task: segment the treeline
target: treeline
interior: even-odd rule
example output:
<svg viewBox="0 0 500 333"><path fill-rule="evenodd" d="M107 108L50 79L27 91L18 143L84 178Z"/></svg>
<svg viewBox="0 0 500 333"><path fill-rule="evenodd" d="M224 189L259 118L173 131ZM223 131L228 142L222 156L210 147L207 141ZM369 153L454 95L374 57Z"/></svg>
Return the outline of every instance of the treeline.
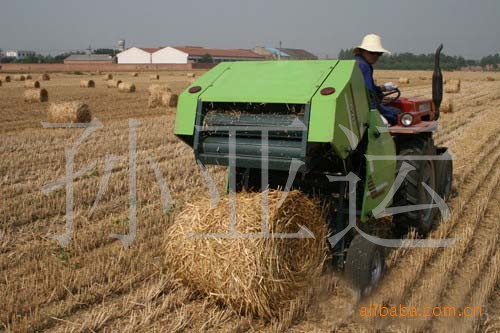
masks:
<svg viewBox="0 0 500 333"><path fill-rule="evenodd" d="M398 53L390 55L382 55L376 65L377 68L382 69L407 70L432 70L434 66L434 54L421 54L417 55L407 52L405 53ZM491 55L484 57L480 61L467 59L461 56L450 56L442 53L441 58L441 68L444 70L458 70L464 67L473 66L480 66L486 70L498 70L500 67L500 58L499 54ZM345 60L354 59L353 48L349 49L343 49L339 52L338 59Z"/></svg>
<svg viewBox="0 0 500 333"><path fill-rule="evenodd" d="M86 53L82 51L78 52L68 52L64 53L54 56L48 55L46 56L42 55L38 55L27 57L23 59L17 59L9 57L4 57L0 58L0 63L22 63L26 64L35 63L44 63L48 64L55 63L64 63L64 59L65 59L71 55L81 55ZM97 49L92 51L92 54L108 54L114 56L120 51L112 49Z"/></svg>

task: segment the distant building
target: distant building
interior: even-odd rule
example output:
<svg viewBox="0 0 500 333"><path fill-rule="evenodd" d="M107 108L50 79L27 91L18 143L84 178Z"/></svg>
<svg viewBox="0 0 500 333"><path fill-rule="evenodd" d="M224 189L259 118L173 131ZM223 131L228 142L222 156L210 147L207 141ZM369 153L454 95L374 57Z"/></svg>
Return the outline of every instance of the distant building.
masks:
<svg viewBox="0 0 500 333"><path fill-rule="evenodd" d="M208 54L214 63L229 61L265 60L264 56L255 53L250 50L242 49L216 49L193 46L167 46L159 48L140 48L134 47L118 54L117 59L119 64L176 64L199 63Z"/></svg>
<svg viewBox="0 0 500 333"><path fill-rule="evenodd" d="M317 60L318 58L317 56L305 50L301 49L281 48L277 48L257 46L252 51L258 54L263 56L267 59L272 60L270 59L277 60L277 59L284 60Z"/></svg>
<svg viewBox="0 0 500 333"><path fill-rule="evenodd" d="M89 63L96 64L109 64L113 63L114 58L110 55L93 54L89 55L85 54L83 55L71 55L66 58L65 57L64 63L67 64L85 64Z"/></svg>
<svg viewBox="0 0 500 333"><path fill-rule="evenodd" d="M29 57L33 57L36 56L36 52L34 51L14 50L8 50L10 51L6 51L5 56L8 57L17 59L21 60Z"/></svg>

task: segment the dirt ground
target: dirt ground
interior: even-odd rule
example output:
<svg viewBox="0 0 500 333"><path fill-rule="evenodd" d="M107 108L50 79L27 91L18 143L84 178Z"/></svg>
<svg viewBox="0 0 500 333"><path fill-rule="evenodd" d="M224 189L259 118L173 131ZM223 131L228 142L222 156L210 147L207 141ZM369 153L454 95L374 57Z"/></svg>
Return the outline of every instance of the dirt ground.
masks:
<svg viewBox="0 0 500 333"><path fill-rule="evenodd" d="M451 215L448 221L435 227L430 238L458 238L453 248L398 250L391 251L387 261L388 269L381 284L374 294L358 303L338 272L325 272L322 285L310 305L302 312L292 309L270 322L239 315L204 298L183 286L163 264L163 235L185 203L201 193L209 195L204 177L197 166L191 149L173 135L176 108L148 108L148 86L153 83L167 83L177 94L187 87L188 79L184 72L160 72L160 81L151 81L147 72L133 78L129 73L114 73L115 79L136 83L136 93L122 93L106 86L100 75L53 74L50 81L41 81L42 87L48 89L50 102L78 100L88 104L94 118L102 124L79 145L74 161L74 172L91 167L74 179L74 228L71 241L65 249L49 235L65 232L66 190L65 185L43 192L44 186L66 177L66 150L72 148L85 130L80 128L43 128L49 103L25 104L23 82L2 83L0 91L0 331L119 331L123 332L178 331L238 331L347 332L376 330L391 332L408 331L500 331L499 238L500 193L499 189L500 125L500 75L496 73L445 73L445 79L461 78L461 92L449 95L455 102L455 112L442 115L435 143L450 148L454 156L454 184L450 203ZM388 306L443 307L482 306L482 316L464 317L429 317L416 319L373 316L364 318L360 311L371 304ZM133 133L128 119L137 119L137 237L128 249L109 235L127 233L129 225L129 139ZM410 78L410 84L400 86L404 96L431 97L431 72L378 71L378 84L404 77ZM174 205L170 212L164 214L161 189L155 171L155 165L168 186ZM210 173L222 193L226 173L221 168L209 168ZM79 88L81 79L94 79L96 88Z"/></svg>

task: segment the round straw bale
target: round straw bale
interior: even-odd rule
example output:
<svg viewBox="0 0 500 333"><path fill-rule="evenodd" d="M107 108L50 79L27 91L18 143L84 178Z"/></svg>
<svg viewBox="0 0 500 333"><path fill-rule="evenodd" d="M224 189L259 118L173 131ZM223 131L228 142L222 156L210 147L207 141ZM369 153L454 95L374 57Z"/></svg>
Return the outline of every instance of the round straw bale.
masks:
<svg viewBox="0 0 500 333"><path fill-rule="evenodd" d="M441 104L440 108L440 112L447 113L452 113L454 110L454 102L452 98L450 97L444 97Z"/></svg>
<svg viewBox="0 0 500 333"><path fill-rule="evenodd" d="M113 79L113 75L111 74L107 74L103 75L102 79L105 81L111 80Z"/></svg>
<svg viewBox="0 0 500 333"><path fill-rule="evenodd" d="M456 93L460 92L460 81L453 80L449 80L444 87L445 92L448 93Z"/></svg>
<svg viewBox="0 0 500 333"><path fill-rule="evenodd" d="M166 86L164 86L157 84L153 84L149 86L148 91L149 95L151 95L155 94L164 90L170 90L170 88Z"/></svg>
<svg viewBox="0 0 500 333"><path fill-rule="evenodd" d="M150 75L150 80L159 80L160 78L159 74L152 74L154 75Z"/></svg>
<svg viewBox="0 0 500 333"><path fill-rule="evenodd" d="M269 319L274 317L283 306L303 295L305 289L314 285L321 273L327 253L327 227L316 204L299 191L291 191L281 206L278 205L283 192L270 190L263 193L268 196L269 233L265 236L257 236L262 230L262 198L260 193L237 193L236 232L246 235L252 235L257 237L228 237L207 236L207 234L229 234L230 204L228 197L221 199L216 208L210 208L210 199L201 199L187 205L167 232L165 251L166 265L186 285L195 291L212 298L238 312L255 315ZM308 228L304 233L311 237L283 238L273 236L298 233L301 227ZM195 236L190 238L192 232Z"/></svg>
<svg viewBox="0 0 500 333"><path fill-rule="evenodd" d="M46 89L30 89L25 91L24 96L24 101L28 103L47 102L48 100L48 93Z"/></svg>
<svg viewBox="0 0 500 333"><path fill-rule="evenodd" d="M74 102L52 103L50 106L48 112L48 122L57 123L87 123L91 121L91 114L87 104L77 101L72 101Z"/></svg>
<svg viewBox="0 0 500 333"><path fill-rule="evenodd" d="M95 82L92 80L81 80L80 83L80 87L89 88L94 88L95 86Z"/></svg>
<svg viewBox="0 0 500 333"><path fill-rule="evenodd" d="M40 88L40 84L39 81L27 80L26 80L24 84L24 87L27 88L33 88L37 89Z"/></svg>
<svg viewBox="0 0 500 333"><path fill-rule="evenodd" d="M0 88L2 85L2 80L0 78Z"/></svg>
<svg viewBox="0 0 500 333"><path fill-rule="evenodd" d="M32 75L29 74L25 76L26 80L32 80Z"/></svg>
<svg viewBox="0 0 500 333"><path fill-rule="evenodd" d="M195 73L188 73L186 74L188 78L194 78L195 77Z"/></svg>
<svg viewBox="0 0 500 333"><path fill-rule="evenodd" d="M0 76L0 80L1 80L7 83L10 82L11 82L11 76L7 76L9 75L5 76Z"/></svg>
<svg viewBox="0 0 500 333"><path fill-rule="evenodd" d="M133 83L121 82L118 86L119 91L122 92L127 92L131 93L136 91L136 87Z"/></svg>
<svg viewBox="0 0 500 333"><path fill-rule="evenodd" d="M410 83L410 79L405 77L400 77L398 82L401 84L408 84Z"/></svg>
<svg viewBox="0 0 500 333"><path fill-rule="evenodd" d="M495 78L489 76L485 78L487 79L485 80L490 81L495 81Z"/></svg>
<svg viewBox="0 0 500 333"><path fill-rule="evenodd" d="M23 75L15 75L14 77L14 81L25 81L25 76Z"/></svg>
<svg viewBox="0 0 500 333"><path fill-rule="evenodd" d="M138 77L139 74L136 72L135 72L130 75L133 77Z"/></svg>
<svg viewBox="0 0 500 333"><path fill-rule="evenodd" d="M177 107L178 98L178 94L174 94L169 91L165 91L161 93L161 103L163 106L172 107Z"/></svg>
<svg viewBox="0 0 500 333"><path fill-rule="evenodd" d="M107 83L107 87L110 88L115 88L119 87L119 84L123 82L120 80L108 80Z"/></svg>
<svg viewBox="0 0 500 333"><path fill-rule="evenodd" d="M45 81L49 81L50 79L50 75L46 73L45 73L40 76L40 80Z"/></svg>

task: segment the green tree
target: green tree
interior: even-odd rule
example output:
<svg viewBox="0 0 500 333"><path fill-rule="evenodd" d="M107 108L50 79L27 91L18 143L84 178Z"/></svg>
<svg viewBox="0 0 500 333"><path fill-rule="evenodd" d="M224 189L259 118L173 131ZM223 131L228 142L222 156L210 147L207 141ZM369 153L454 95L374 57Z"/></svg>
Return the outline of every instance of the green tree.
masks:
<svg viewBox="0 0 500 333"><path fill-rule="evenodd" d="M206 55L205 53L199 61L201 63L212 63L214 62L212 57L211 55L207 53Z"/></svg>

